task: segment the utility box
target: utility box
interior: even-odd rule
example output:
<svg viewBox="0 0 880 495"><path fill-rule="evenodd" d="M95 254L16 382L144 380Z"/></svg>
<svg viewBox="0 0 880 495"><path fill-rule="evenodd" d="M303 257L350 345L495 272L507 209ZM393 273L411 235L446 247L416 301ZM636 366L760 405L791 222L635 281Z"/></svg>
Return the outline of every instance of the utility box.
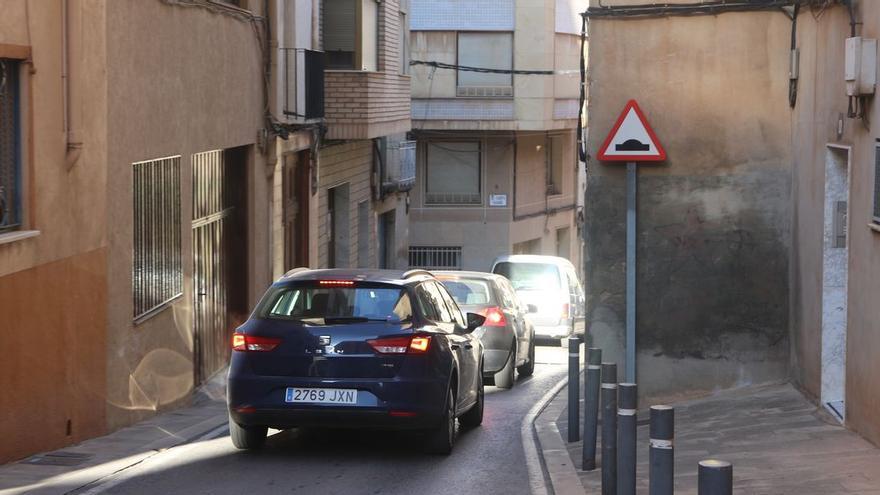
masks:
<svg viewBox="0 0 880 495"><path fill-rule="evenodd" d="M854 96L873 95L875 91L877 67L877 40L858 37L846 38L845 45L845 75L847 96Z"/></svg>

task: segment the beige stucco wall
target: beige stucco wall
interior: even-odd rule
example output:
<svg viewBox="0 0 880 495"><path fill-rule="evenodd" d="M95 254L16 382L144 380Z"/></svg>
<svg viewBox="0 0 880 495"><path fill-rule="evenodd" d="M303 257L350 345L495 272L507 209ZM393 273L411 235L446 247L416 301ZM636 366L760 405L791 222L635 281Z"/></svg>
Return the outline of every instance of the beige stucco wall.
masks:
<svg viewBox="0 0 880 495"><path fill-rule="evenodd" d="M821 395L822 354L822 249L826 146L831 143L850 148L850 163L848 225L848 267L846 342L846 425L860 433L876 444L880 444L880 378L880 367L876 358L880 350L880 277L880 232L869 228L873 206L874 169L876 132L866 128L860 120L846 118L847 102L843 77L844 41L850 34L849 17L845 7L830 7L818 20L806 15L800 15L798 27L798 44L801 51L801 72L798 103L795 112L793 145L796 166L792 181L795 204L792 252L795 265L792 288L793 338L792 374L796 381L814 397ZM880 4L862 0L857 11L860 23L857 33L868 38L880 38ZM868 110L868 122L878 122L880 110L873 103ZM837 137L838 119L843 116L843 134Z"/></svg>
<svg viewBox="0 0 880 495"><path fill-rule="evenodd" d="M191 227L191 155L196 152L249 145L246 178L248 205L248 298L253 304L271 280L269 242L269 210L271 169L267 171L264 157L254 145L258 130L263 127L263 94L260 58L261 49L250 22L198 8L173 7L158 1L107 1L106 33L108 42L106 74L108 107L107 160L108 181L105 196L112 205L105 228L110 248L108 275L111 297L108 310L108 423L111 428L130 423L187 398L193 384L192 347ZM184 292L169 308L135 327L132 323L131 280L131 162L181 154L181 178L183 222Z"/></svg>
<svg viewBox="0 0 880 495"><path fill-rule="evenodd" d="M639 393L655 396L695 390L708 390L787 378L788 365L788 275L790 207L790 111L788 105L788 64L790 20L781 12L749 12L696 17L626 20L596 19L590 22L589 64L590 122L586 215L588 312L593 343L603 348L607 360L623 363L625 312L625 167L596 161L600 146L627 100L636 98L667 151L668 160L662 165L639 166L637 347Z"/></svg>
<svg viewBox="0 0 880 495"><path fill-rule="evenodd" d="M101 77L106 45L102 28L106 12L102 0L70 1L69 65L71 122L76 122L76 137L85 144L79 152L68 155L63 124L62 47L62 15L61 2L4 1L0 18L0 58L31 58L21 63L20 94L24 230L37 231L37 236L9 242L17 233L0 234L0 313L5 314L4 327L8 356L0 362L0 416L0 463L41 451L54 449L106 432L103 409L94 407L105 399L105 347L107 290L106 279L107 239L105 231L107 204L103 193L106 185L106 82ZM54 302L49 311L37 293L53 294Z"/></svg>

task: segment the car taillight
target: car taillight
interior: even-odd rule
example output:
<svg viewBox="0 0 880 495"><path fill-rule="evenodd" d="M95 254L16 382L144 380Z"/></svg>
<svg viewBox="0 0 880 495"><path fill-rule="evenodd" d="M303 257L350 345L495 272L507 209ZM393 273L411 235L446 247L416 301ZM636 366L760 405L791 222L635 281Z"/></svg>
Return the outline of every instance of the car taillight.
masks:
<svg viewBox="0 0 880 495"><path fill-rule="evenodd" d="M232 341L232 346L233 350L243 352L265 352L274 350L281 342L282 339L254 336L238 333L234 333Z"/></svg>
<svg viewBox="0 0 880 495"><path fill-rule="evenodd" d="M562 308L561 314L561 318L565 319L569 319L571 316L570 308L570 304L566 303L563 303Z"/></svg>
<svg viewBox="0 0 880 495"><path fill-rule="evenodd" d="M497 327L503 327L507 325L506 318L502 310L498 307L490 307L480 312L480 314L486 318L482 326Z"/></svg>
<svg viewBox="0 0 880 495"><path fill-rule="evenodd" d="M383 354L422 354L427 352L429 348L431 336L406 336L404 337L398 337L384 338L368 340L367 343L377 352Z"/></svg>

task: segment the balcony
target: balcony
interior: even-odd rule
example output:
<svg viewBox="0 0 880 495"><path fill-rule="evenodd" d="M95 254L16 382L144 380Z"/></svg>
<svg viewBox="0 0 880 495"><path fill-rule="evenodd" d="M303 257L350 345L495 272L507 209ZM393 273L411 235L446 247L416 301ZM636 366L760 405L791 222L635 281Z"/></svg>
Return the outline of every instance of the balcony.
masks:
<svg viewBox="0 0 880 495"><path fill-rule="evenodd" d="M319 51L296 48L280 48L281 54L280 60L283 65L280 69L283 76L283 95L282 112L289 123L304 123L320 119L325 116L324 99L324 53Z"/></svg>
<svg viewBox="0 0 880 495"><path fill-rule="evenodd" d="M354 70L328 70L326 74L325 89L327 100L326 111L327 139L369 139L409 131L411 127L410 76L396 73Z"/></svg>
<svg viewBox="0 0 880 495"><path fill-rule="evenodd" d="M416 163L416 141L403 141L395 143L389 143L383 157L382 188L383 193L403 192L411 189L415 183Z"/></svg>

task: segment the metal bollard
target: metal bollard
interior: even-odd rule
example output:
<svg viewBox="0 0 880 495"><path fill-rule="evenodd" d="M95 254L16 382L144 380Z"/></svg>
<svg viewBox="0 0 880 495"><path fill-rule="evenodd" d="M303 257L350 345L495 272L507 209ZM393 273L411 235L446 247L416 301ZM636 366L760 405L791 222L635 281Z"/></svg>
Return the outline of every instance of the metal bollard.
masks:
<svg viewBox="0 0 880 495"><path fill-rule="evenodd" d="M568 405L568 442L575 442L580 440L580 434L579 427L580 423L579 406L579 393L580 387L579 383L580 367L580 349L581 339L575 336L571 336L568 341L569 357Z"/></svg>
<svg viewBox="0 0 880 495"><path fill-rule="evenodd" d="M601 371L602 384L601 389L602 417L601 452L602 476L602 495L616 495L617 491L616 483L617 479L617 375L617 365L612 363L603 363Z"/></svg>
<svg viewBox="0 0 880 495"><path fill-rule="evenodd" d="M636 467L637 403L637 385L633 383L621 383L618 387L618 400L617 475L617 495L636 495Z"/></svg>
<svg viewBox="0 0 880 495"><path fill-rule="evenodd" d="M602 351L598 348L589 348L588 353L586 378L584 382L584 415L582 461L582 469L590 471L596 469L596 454L600 384Z"/></svg>
<svg viewBox="0 0 880 495"><path fill-rule="evenodd" d="M699 462L698 479L698 495L732 495L733 491L732 475L733 471L732 464L728 462L719 460L704 460Z"/></svg>
<svg viewBox="0 0 880 495"><path fill-rule="evenodd" d="M667 405L656 405L651 407L650 414L649 478L649 495L673 495L674 485L674 449L673 445L674 433L674 409Z"/></svg>

